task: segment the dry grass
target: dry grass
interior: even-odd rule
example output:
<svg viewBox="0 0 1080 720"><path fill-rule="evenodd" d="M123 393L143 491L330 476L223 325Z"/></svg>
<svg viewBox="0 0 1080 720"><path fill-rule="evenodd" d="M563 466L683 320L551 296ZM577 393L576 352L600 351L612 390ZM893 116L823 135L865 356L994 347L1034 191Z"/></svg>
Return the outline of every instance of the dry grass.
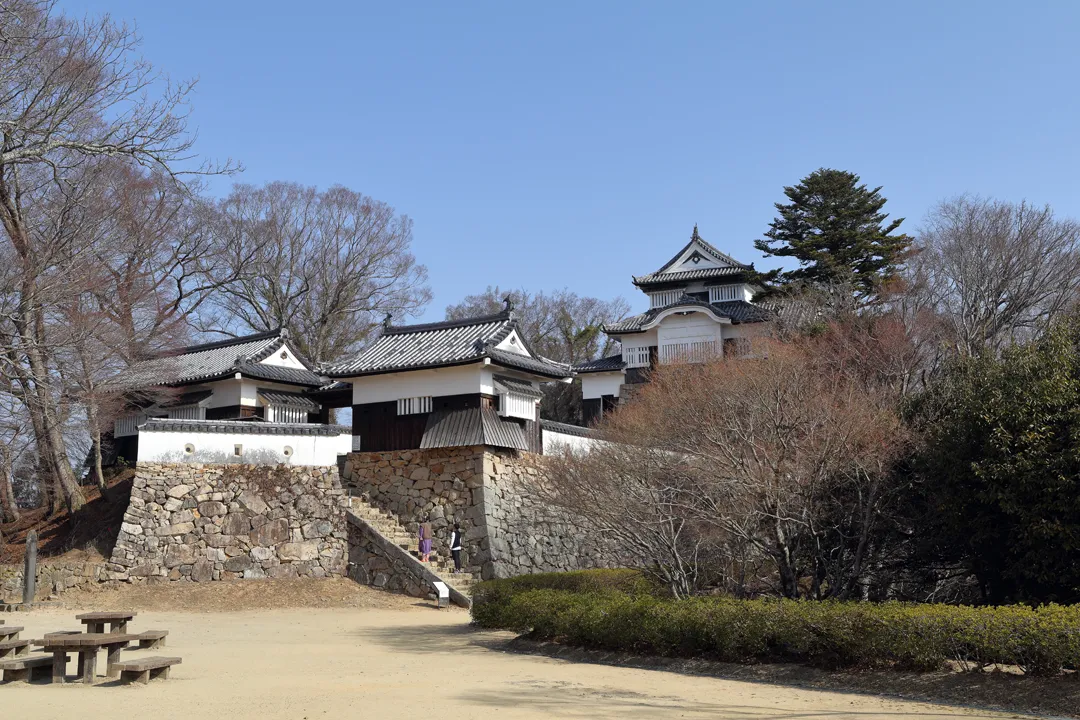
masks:
<svg viewBox="0 0 1080 720"><path fill-rule="evenodd" d="M109 500L102 498L96 485L82 487L87 499L86 505L74 514L63 512L50 516L45 508L22 510L20 521L13 523L0 523L0 564L19 564L24 560L26 535L34 528L39 536L39 559L43 560L61 558L74 560L110 556L118 534L119 528L128 505L134 472L131 468L124 468L107 480Z"/></svg>
<svg viewBox="0 0 1080 720"><path fill-rule="evenodd" d="M65 608L96 610L114 608L168 612L228 612L298 608L322 608L407 609L422 605L432 606L417 599L376 590L344 578L320 579L301 578L297 579L273 579L202 583L125 584L113 587L87 586L64 593L60 599Z"/></svg>

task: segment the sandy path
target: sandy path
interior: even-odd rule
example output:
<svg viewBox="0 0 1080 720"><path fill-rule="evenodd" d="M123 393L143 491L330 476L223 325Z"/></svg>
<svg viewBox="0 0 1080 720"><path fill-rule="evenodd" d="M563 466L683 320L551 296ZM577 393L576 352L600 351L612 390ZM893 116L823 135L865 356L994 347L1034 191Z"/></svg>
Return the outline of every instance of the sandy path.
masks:
<svg viewBox="0 0 1080 720"><path fill-rule="evenodd" d="M206 613L140 612L131 629L169 629L169 648L138 653L178 655L184 658L170 679L144 687L103 684L94 687L8 684L0 686L0 717L17 719L92 718L215 719L280 718L294 720L326 718L548 718L730 718L768 720L817 718L875 720L900 717L938 718L951 717L986 718L1007 716L964 709L636 669L577 663L500 651L509 635L471 630L466 612L434 610L430 606L404 609L309 609ZM9 625L25 625L24 637L39 637L45 631L79 628L72 610L3 615Z"/></svg>

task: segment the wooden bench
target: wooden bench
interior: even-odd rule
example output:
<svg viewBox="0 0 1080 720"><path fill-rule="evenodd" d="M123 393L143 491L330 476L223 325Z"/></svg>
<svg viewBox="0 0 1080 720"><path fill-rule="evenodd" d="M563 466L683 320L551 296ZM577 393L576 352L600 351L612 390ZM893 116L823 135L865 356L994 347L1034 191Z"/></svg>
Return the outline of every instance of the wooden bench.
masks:
<svg viewBox="0 0 1080 720"><path fill-rule="evenodd" d="M169 631L159 630L151 630L138 634L139 644L139 649L157 649L166 646L166 637Z"/></svg>
<svg viewBox="0 0 1080 720"><path fill-rule="evenodd" d="M0 641L13 640L18 639L18 634L25 628L16 626L8 626L4 627L0 627Z"/></svg>
<svg viewBox="0 0 1080 720"><path fill-rule="evenodd" d="M122 634L126 633L127 625L138 613L128 611L112 611L108 612L94 612L77 615L75 618L87 626L87 633L105 633L105 623L109 624L110 632Z"/></svg>
<svg viewBox="0 0 1080 720"><path fill-rule="evenodd" d="M121 680L146 684L153 678L168 679L170 667L183 661L178 657L150 657L114 664L113 669L119 672Z"/></svg>
<svg viewBox="0 0 1080 720"><path fill-rule="evenodd" d="M28 654L29 650L30 640L19 640L10 640L0 641L0 659L9 659Z"/></svg>
<svg viewBox="0 0 1080 720"><path fill-rule="evenodd" d="M29 683L33 678L42 676L49 677L51 676L54 659L52 655L28 655L10 659L0 660L0 668L3 672L3 681L20 681ZM65 663L67 659L65 655Z"/></svg>

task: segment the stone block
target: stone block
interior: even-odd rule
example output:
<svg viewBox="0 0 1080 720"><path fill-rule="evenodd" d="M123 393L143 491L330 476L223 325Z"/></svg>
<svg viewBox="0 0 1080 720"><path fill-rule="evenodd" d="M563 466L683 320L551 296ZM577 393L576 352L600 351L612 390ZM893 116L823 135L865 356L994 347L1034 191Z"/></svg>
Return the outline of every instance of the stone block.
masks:
<svg viewBox="0 0 1080 720"><path fill-rule="evenodd" d="M293 542L281 544L278 549L278 555L283 562L307 561L316 559L318 556L318 543L315 541L304 541L302 542Z"/></svg>
<svg viewBox="0 0 1080 720"><path fill-rule="evenodd" d="M288 522L285 518L280 518L269 522L255 529L250 532L250 541L253 545L268 546L277 545L290 539L290 534Z"/></svg>
<svg viewBox="0 0 1080 720"><path fill-rule="evenodd" d="M222 524L222 534L229 535L241 535L248 534L250 527L250 523L247 517L239 513L232 513L225 515Z"/></svg>
<svg viewBox="0 0 1080 720"><path fill-rule="evenodd" d="M164 527L158 529L157 535L162 536L169 536L184 535L194 531L194 524L190 522L185 522L183 523L175 524Z"/></svg>
<svg viewBox="0 0 1080 720"><path fill-rule="evenodd" d="M191 572L191 579L196 582L208 582L213 580L214 574L213 564L203 558L193 564Z"/></svg>
<svg viewBox="0 0 1080 720"><path fill-rule="evenodd" d="M214 548L223 548L233 544L234 540L232 536L214 533L205 535L203 539L207 546Z"/></svg>
<svg viewBox="0 0 1080 720"><path fill-rule="evenodd" d="M195 562L196 558L196 551L192 546L184 544L174 544L168 546L165 553L164 565L168 568L175 568L181 565L191 564Z"/></svg>
<svg viewBox="0 0 1080 720"><path fill-rule="evenodd" d="M302 517L311 518L319 518L326 517L327 513L327 509L323 503L316 497L310 494L301 494L296 498L295 505L296 512Z"/></svg>
<svg viewBox="0 0 1080 720"><path fill-rule="evenodd" d="M194 488L190 485L180 484L166 490L166 495L170 498L176 499L181 498L188 494Z"/></svg>
<svg viewBox="0 0 1080 720"><path fill-rule="evenodd" d="M251 512L260 515L265 513L270 508L263 499L253 492L249 490L244 492L239 496L238 500L240 504Z"/></svg>
<svg viewBox="0 0 1080 720"><path fill-rule="evenodd" d="M200 503L198 507L199 513L204 517L216 517L225 515L227 512L227 508L223 503L214 501Z"/></svg>
<svg viewBox="0 0 1080 720"><path fill-rule="evenodd" d="M322 538L331 534L333 530L332 524L327 520L316 520L305 524L302 528L302 532L305 539L318 538Z"/></svg>
<svg viewBox="0 0 1080 720"><path fill-rule="evenodd" d="M239 555L230 558L224 562L223 569L230 572L243 572L250 569L252 566L251 558L247 555Z"/></svg>
<svg viewBox="0 0 1080 720"><path fill-rule="evenodd" d="M272 578L293 578L297 577L297 572L294 566L290 564L278 565L272 567L267 571L267 575Z"/></svg>
<svg viewBox="0 0 1080 720"><path fill-rule="evenodd" d="M255 561L264 562L269 560L275 556L275 553L273 549L264 547L252 547L250 551L250 555Z"/></svg>

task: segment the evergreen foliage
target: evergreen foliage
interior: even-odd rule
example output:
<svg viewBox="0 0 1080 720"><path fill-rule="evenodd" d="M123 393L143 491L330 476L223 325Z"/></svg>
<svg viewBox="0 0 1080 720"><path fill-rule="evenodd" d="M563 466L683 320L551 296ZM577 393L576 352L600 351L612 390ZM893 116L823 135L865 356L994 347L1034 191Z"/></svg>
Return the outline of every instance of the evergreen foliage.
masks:
<svg viewBox="0 0 1080 720"><path fill-rule="evenodd" d="M894 278L912 241L912 237L896 233L904 218L886 222L889 214L881 212L887 200L880 193L881 187L870 189L852 172L822 168L815 171L794 186L785 187L784 192L791 203L775 203L779 216L774 219L764 237L755 241L755 247L765 255L794 258L799 262L800 268L786 272L777 270L762 274L759 280L791 289L823 290L832 293L842 289L854 295L857 301L865 302L874 297L883 285Z"/></svg>
<svg viewBox="0 0 1080 720"><path fill-rule="evenodd" d="M928 443L920 461L928 521L919 529L929 561L960 562L977 577L986 602L1080 602L1080 357L1077 353L1080 327L1075 321L1060 324L1037 341L1005 350L1000 359L987 355L958 359L937 384L929 388L916 404L917 418L924 426Z"/></svg>
<svg viewBox="0 0 1080 720"><path fill-rule="evenodd" d="M798 662L830 668L894 667L913 670L939 670L952 661L973 669L998 664L1016 666L1028 675L1053 676L1080 665L1080 640L1075 629L1080 621L1080 606L1047 605L1036 608L1021 606L981 607L902 603L817 602L769 599L737 599L726 596L667 599L644 587L613 588L611 578L602 576L592 583L580 577L565 581L557 574L546 574L526 584L504 579L482 583L474 590L472 612L475 625L527 633L531 639L557 642L601 650L711 659L735 663Z"/></svg>

